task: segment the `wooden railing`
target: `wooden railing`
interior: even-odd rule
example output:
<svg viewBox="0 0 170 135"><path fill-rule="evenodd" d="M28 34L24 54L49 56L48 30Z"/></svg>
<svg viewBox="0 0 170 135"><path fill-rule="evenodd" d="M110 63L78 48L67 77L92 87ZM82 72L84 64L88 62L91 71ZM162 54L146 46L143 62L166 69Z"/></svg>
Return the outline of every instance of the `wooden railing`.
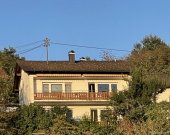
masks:
<svg viewBox="0 0 170 135"><path fill-rule="evenodd" d="M57 92L55 93L35 93L34 95L34 99L37 100L108 100L112 95L112 93L110 92L80 92L64 93Z"/></svg>

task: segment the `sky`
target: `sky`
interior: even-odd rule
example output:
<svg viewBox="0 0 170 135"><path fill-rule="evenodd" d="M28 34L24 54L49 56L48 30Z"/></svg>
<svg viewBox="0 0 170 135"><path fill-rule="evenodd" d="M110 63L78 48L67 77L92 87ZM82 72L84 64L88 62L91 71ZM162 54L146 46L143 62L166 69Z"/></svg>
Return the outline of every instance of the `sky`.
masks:
<svg viewBox="0 0 170 135"><path fill-rule="evenodd" d="M20 56L24 57L28 60L46 60L46 49L43 45L46 37L50 40L50 45L48 49L48 56L49 60L68 60L68 52L73 49L76 53L76 59L87 56L97 60L101 60L103 50L99 49L70 46L70 44L73 45L103 48L113 49L110 53L118 58L127 56L133 48L134 44L141 41L146 35L156 35L168 44L170 43L170 0L23 0L0 0L0 50L11 47L15 48ZM68 45L54 44L54 43L60 43Z"/></svg>

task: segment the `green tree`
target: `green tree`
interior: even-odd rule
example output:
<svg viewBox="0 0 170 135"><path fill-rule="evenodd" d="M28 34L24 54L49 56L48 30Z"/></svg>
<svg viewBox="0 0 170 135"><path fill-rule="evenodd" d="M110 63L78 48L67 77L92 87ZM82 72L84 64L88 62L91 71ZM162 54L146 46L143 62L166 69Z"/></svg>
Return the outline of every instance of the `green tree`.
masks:
<svg viewBox="0 0 170 135"><path fill-rule="evenodd" d="M12 77L14 76L14 72L17 58L18 59L20 59L19 55L15 53L17 52L16 51L15 49L10 47L11 48L4 48L4 50L0 51L0 66L4 69L7 74L8 75ZM23 57L22 59L24 59Z"/></svg>
<svg viewBox="0 0 170 135"><path fill-rule="evenodd" d="M50 113L52 117L52 124L50 128L50 134L53 135L66 135L64 134L71 135L78 135L78 130L77 123L73 120L71 115L71 111L66 107L65 107L56 106L51 109Z"/></svg>
<svg viewBox="0 0 170 135"><path fill-rule="evenodd" d="M53 124L50 128L50 135L79 135L78 130L78 129L77 125L72 123L68 121L67 120L66 116L62 114L63 115L58 115L52 120Z"/></svg>
<svg viewBox="0 0 170 135"><path fill-rule="evenodd" d="M15 126L17 129L19 135L28 135L39 130L43 130L48 131L48 129L52 124L52 118L51 114L47 111L47 112L40 106L38 105L32 104L28 106L25 105L20 107L17 111L17 117Z"/></svg>
<svg viewBox="0 0 170 135"><path fill-rule="evenodd" d="M133 125L133 132L135 135L148 134L154 134L152 135L159 134L170 134L170 110L170 104L167 102L163 102L161 103L153 104L146 108L146 115L148 119L147 120L140 123L134 124Z"/></svg>
<svg viewBox="0 0 170 135"><path fill-rule="evenodd" d="M13 48L4 48L4 50L0 51L0 68L1 68L5 71L6 75L6 76L2 78L1 76L0 81L0 98L1 102L5 103L2 105L7 105L11 103L16 103L18 100L18 96L17 94L13 92L14 75L14 73L16 64L16 60L20 58L18 54L16 54L16 50ZM22 59L24 59L23 57Z"/></svg>
<svg viewBox="0 0 170 135"><path fill-rule="evenodd" d="M4 48L4 50L0 51L0 70L1 68L3 72L4 71L3 75L0 76L0 127L2 132L0 134L15 134L16 129L15 131L14 124L15 124L14 119L16 118L17 112L8 112L6 111L7 107L11 107L9 106L16 104L14 103L18 103L18 94L13 92L14 74L16 62L17 59L19 59L19 57L16 53L15 49L13 48Z"/></svg>
<svg viewBox="0 0 170 135"><path fill-rule="evenodd" d="M131 132L128 134L137 134L141 125L150 124L153 126L157 122L153 123L151 119L150 115L148 115L148 110L146 109L155 104L157 94L160 93L166 89L167 85L167 77L164 73L169 74L170 69L169 71L170 64L169 66L170 58L170 47L165 43L158 37L154 36L146 36L141 42L136 44L132 52L129 56L127 60L131 63L131 79L129 82L129 90L127 91L120 92L116 94L114 94L111 100L112 105L118 117L120 114L123 118L121 122L120 123L124 125L124 128L119 129L119 131L125 134L124 130L125 131L129 130ZM146 134L151 133L146 130L148 132L141 132L138 134ZM120 124L117 125L120 126ZM139 126L134 126L137 125Z"/></svg>
<svg viewBox="0 0 170 135"><path fill-rule="evenodd" d="M151 36L147 36L139 43L135 44L134 48L128 58L128 59L131 64L132 69L137 68L142 68L143 70L143 74L146 75L151 75L158 74L156 75L164 74L162 75L169 74L170 72L170 47L159 38L160 37L149 35Z"/></svg>

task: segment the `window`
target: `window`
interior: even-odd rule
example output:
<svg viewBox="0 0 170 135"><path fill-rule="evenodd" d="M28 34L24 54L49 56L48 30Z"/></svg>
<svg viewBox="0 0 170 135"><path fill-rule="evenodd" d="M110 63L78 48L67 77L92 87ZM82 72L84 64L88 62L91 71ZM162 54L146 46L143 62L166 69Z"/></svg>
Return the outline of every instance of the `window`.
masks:
<svg viewBox="0 0 170 135"><path fill-rule="evenodd" d="M65 86L65 91L66 93L70 93L71 91L71 83L66 83Z"/></svg>
<svg viewBox="0 0 170 135"><path fill-rule="evenodd" d="M51 92L62 92L62 84L51 84Z"/></svg>
<svg viewBox="0 0 170 135"><path fill-rule="evenodd" d="M98 92L109 92L109 84L98 84Z"/></svg>
<svg viewBox="0 0 170 135"><path fill-rule="evenodd" d="M92 122L96 122L98 120L97 111L96 109L92 109L91 112L91 120Z"/></svg>
<svg viewBox="0 0 170 135"><path fill-rule="evenodd" d="M111 84L111 90L112 92L116 92L117 90L117 84Z"/></svg>
<svg viewBox="0 0 170 135"><path fill-rule="evenodd" d="M89 92L95 92L95 84L88 84L89 90Z"/></svg>
<svg viewBox="0 0 170 135"><path fill-rule="evenodd" d="M43 92L49 92L49 84L43 84Z"/></svg>

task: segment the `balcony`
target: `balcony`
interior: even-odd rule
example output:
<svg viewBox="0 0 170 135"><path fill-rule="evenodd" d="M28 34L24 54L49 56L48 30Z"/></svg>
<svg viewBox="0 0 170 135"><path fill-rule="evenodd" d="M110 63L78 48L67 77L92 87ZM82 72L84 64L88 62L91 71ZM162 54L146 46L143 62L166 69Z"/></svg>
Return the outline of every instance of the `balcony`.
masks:
<svg viewBox="0 0 170 135"><path fill-rule="evenodd" d="M35 93L34 96L34 100L98 100L96 101L103 100L110 100L108 99L112 96L112 92L74 92L68 93L56 92L54 93Z"/></svg>

